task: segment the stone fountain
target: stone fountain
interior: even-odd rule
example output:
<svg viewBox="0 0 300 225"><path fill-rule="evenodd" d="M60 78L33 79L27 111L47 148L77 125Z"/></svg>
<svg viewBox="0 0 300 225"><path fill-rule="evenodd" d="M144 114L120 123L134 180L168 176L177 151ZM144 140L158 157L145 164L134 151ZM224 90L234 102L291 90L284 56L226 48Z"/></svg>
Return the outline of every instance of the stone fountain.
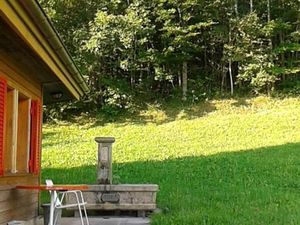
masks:
<svg viewBox="0 0 300 225"><path fill-rule="evenodd" d="M147 212L155 211L156 207L156 194L158 190L158 185L152 184L113 184L112 179L112 146L116 139L112 137L98 137L94 139L98 145L98 154L97 177L97 184L89 185L89 189L82 192L87 203L87 210L112 211L136 211L138 216L145 216ZM67 200L69 204L75 202L71 196Z"/></svg>

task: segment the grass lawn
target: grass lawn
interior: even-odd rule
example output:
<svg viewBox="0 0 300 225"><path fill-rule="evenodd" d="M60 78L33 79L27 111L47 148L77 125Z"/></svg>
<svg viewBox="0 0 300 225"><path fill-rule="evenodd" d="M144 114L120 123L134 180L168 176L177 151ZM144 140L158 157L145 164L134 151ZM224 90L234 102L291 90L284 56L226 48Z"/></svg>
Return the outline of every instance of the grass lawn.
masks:
<svg viewBox="0 0 300 225"><path fill-rule="evenodd" d="M96 183L96 160L97 146L93 139L97 136L113 136L117 139L113 147L113 165L114 183L157 183L160 188L157 201L163 213L152 216L152 225L225 224L300 224L300 99L291 98L282 100L263 97L249 99L212 101L187 107L174 106L170 107L151 106L134 117L126 118L119 122L109 123L91 121L86 123L81 122L70 124L44 125L42 165L43 169L42 178L52 178L55 183Z"/></svg>

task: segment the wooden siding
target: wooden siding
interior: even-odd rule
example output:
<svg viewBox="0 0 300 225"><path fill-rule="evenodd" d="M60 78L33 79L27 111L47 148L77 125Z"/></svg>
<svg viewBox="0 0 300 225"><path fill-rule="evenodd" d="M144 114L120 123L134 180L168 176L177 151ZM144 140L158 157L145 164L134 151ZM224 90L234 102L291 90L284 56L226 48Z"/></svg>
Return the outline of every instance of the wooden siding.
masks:
<svg viewBox="0 0 300 225"><path fill-rule="evenodd" d="M27 166L22 161L26 156L23 157L17 156L17 165L20 173L15 174L11 174L7 171L0 179L0 225L6 225L8 221L15 220L28 220L38 216L39 194L37 191L23 190L17 190L13 187L17 185L35 185L39 184L40 176L26 172ZM42 99L42 87L40 83L32 78L27 69L23 69L17 66L17 62L13 58L5 57L0 53L0 76L6 79L9 87L14 88L31 99ZM5 152L4 159L4 165L9 166L11 159L7 160L9 153ZM28 137L23 137L22 141L25 142ZM27 102L24 110L27 110L28 104Z"/></svg>
<svg viewBox="0 0 300 225"><path fill-rule="evenodd" d="M31 137L33 132L27 116L19 117L17 115L26 114L31 102L36 101L42 103L43 89L49 96L58 82L68 97L72 95L78 99L87 87L79 83L82 81L75 71L67 53L63 51L63 46L59 45L60 41L56 36L50 25L46 21L40 20L38 16L42 13L35 1L11 0L0 0L0 76L6 80L8 88L13 93L9 96L12 103L7 104L6 112L11 115L6 117L10 122L19 123L25 121L20 127L11 124L7 126L6 139L4 147L4 175L0 177L0 225L4 225L11 220L27 220L36 216L38 212L38 192L26 190L14 190L16 185L38 185L41 177L39 172L41 152L40 146L41 140L41 134L37 137L37 157L34 173L28 173L28 167L27 160L31 153L28 154L28 146L26 146L31 139L28 134L23 135L23 132L30 129ZM50 29L50 35L46 32ZM40 125L41 128L41 121L37 120ZM41 129L36 130L40 134ZM13 89L17 90L14 94Z"/></svg>
<svg viewBox="0 0 300 225"><path fill-rule="evenodd" d="M16 190L14 187L19 184L28 185L38 184L39 180L37 176L31 175L27 176L19 176L1 177L0 180L0 225L6 225L7 222L13 220L28 220L33 218L38 215L38 208L39 194L37 191L23 190Z"/></svg>

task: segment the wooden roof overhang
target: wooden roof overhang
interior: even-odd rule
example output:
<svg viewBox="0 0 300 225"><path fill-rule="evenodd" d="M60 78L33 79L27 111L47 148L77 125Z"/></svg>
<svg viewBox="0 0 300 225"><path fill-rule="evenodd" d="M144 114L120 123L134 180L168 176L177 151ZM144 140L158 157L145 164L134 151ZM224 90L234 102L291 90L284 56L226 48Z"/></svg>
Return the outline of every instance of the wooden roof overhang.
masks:
<svg viewBox="0 0 300 225"><path fill-rule="evenodd" d="M44 103L50 103L56 101L52 97L53 94L60 92L64 95L61 100L67 100L75 97L77 100L89 90L84 80L52 25L36 0L0 0L0 60L11 58L16 64L15 66L29 70L27 74L31 74L32 78L41 83L43 88Z"/></svg>

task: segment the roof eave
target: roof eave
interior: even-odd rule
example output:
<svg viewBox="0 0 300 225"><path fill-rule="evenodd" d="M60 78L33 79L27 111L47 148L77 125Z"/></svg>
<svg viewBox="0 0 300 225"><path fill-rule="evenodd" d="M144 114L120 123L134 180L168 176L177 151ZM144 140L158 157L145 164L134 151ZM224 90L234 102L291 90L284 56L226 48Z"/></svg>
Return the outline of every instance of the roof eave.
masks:
<svg viewBox="0 0 300 225"><path fill-rule="evenodd" d="M58 35L54 28L37 1L33 0L21 1L23 0L0 0L0 8L7 20L20 36L40 57L49 67L57 77L69 90L74 97L78 99L90 90L89 89L82 76Z"/></svg>
<svg viewBox="0 0 300 225"><path fill-rule="evenodd" d="M75 63L72 58L69 52L63 43L58 33L40 5L37 0L34 0L30 1L21 1L22 4L28 9L34 14L32 18L40 28L41 32L45 35L53 48L57 53L60 57L68 69L74 76L74 78L80 86L82 90L83 93L88 93L89 89L86 83L83 78L83 77Z"/></svg>

